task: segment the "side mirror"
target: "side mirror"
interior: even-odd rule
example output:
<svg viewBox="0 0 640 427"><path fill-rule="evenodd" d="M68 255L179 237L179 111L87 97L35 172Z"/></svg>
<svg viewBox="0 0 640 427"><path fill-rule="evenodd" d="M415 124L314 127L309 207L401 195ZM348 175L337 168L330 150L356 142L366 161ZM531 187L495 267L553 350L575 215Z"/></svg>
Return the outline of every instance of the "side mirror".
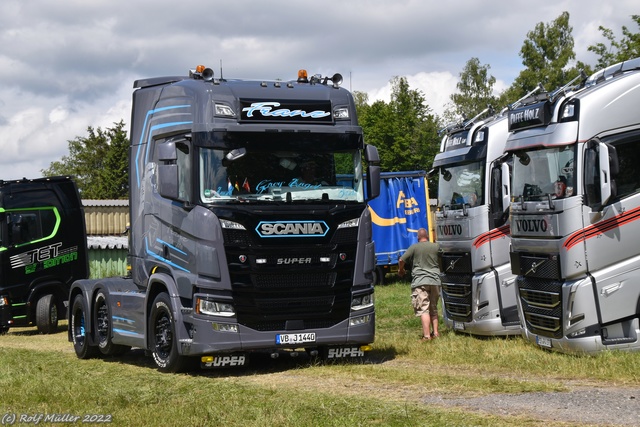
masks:
<svg viewBox="0 0 640 427"><path fill-rule="evenodd" d="M614 178L617 174L619 170L619 162L616 149L612 145L600 142L598 146L600 183L601 201L602 206L606 205L611 199L616 197L617 193L616 184Z"/></svg>
<svg viewBox="0 0 640 427"><path fill-rule="evenodd" d="M380 167L377 165L369 165L368 170L366 183L367 187L367 199L370 200L374 199L379 196L380 192Z"/></svg>
<svg viewBox="0 0 640 427"><path fill-rule="evenodd" d="M176 146L174 142L165 142L157 145L158 160L162 162L171 162L177 160L177 151Z"/></svg>
<svg viewBox="0 0 640 427"><path fill-rule="evenodd" d="M511 196L510 182L510 172L509 165L506 161L501 164L501 186L502 208L504 210L509 209Z"/></svg>
<svg viewBox="0 0 640 427"><path fill-rule="evenodd" d="M177 200L179 197L178 170L178 164L170 164L168 165L158 165L158 191L161 196L168 199Z"/></svg>
<svg viewBox="0 0 640 427"><path fill-rule="evenodd" d="M364 154L366 162L371 163L378 164L380 161L378 151L376 147L371 145L366 145Z"/></svg>

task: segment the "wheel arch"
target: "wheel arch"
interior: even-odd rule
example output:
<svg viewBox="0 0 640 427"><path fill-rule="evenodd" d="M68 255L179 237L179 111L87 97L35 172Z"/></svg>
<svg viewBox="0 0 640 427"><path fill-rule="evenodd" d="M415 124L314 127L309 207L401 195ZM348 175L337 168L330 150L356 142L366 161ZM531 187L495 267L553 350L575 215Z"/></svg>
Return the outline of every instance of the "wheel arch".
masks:
<svg viewBox="0 0 640 427"><path fill-rule="evenodd" d="M175 281L171 275L164 271L159 271L154 273L150 276L147 291L145 309L145 317L147 326L145 329L145 345L148 350L150 343L148 333L148 321L150 317L153 303L157 296L163 292L168 294L171 302L171 309L176 323L181 322L182 320L180 311L174 305L174 298L177 294L177 289Z"/></svg>

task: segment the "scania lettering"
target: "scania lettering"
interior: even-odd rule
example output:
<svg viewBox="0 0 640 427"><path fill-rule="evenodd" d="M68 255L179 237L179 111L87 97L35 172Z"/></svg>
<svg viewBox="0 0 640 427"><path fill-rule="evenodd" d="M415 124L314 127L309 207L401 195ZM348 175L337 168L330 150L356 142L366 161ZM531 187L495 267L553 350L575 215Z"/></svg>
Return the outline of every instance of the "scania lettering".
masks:
<svg viewBox="0 0 640 427"><path fill-rule="evenodd" d="M324 235L327 230L326 228L326 224L324 224L325 228L323 230L323 224L315 222L311 223L263 223L259 225L260 230L259 234L263 236L278 235Z"/></svg>
<svg viewBox="0 0 640 427"><path fill-rule="evenodd" d="M89 275L84 213L76 185L70 177L52 177L0 182L0 333L5 333L12 327L36 326L41 333L53 333L58 331L58 319L66 317L68 295L71 283L77 279L86 279Z"/></svg>
<svg viewBox="0 0 640 427"><path fill-rule="evenodd" d="M323 77L301 71L296 81L252 81L215 78L212 69L200 67L186 75L141 79L134 83L131 125L130 186L131 222L129 252L131 277L76 281L70 292L69 338L79 358L122 353L132 347L146 349L161 372L187 370L194 361L204 368L243 366L254 352L297 355L303 350L312 356L328 354L328 348L369 349L375 333L374 287L375 251L367 202L379 195L379 158L376 148L365 144L351 93L340 87L341 76ZM337 181L338 174L351 174L354 178L350 185Z"/></svg>
<svg viewBox="0 0 640 427"><path fill-rule="evenodd" d="M517 315L515 288L509 262L510 224L508 220L509 194L508 184L509 164L502 159L504 146L507 136L507 124L506 109L497 115L487 109L469 121L452 125L445 129L440 151L435 158L431 175L438 174L438 209L435 216L437 238L441 251L443 317L446 325L457 331L477 335L520 335L520 327Z"/></svg>
<svg viewBox="0 0 640 427"><path fill-rule="evenodd" d="M522 115L522 121L511 121L506 150L513 162L511 220L515 227L512 231L511 264L516 281L520 317L525 338L543 348L566 353L596 353L606 350L640 350L639 334L640 302L640 185L640 117L637 112L640 104L640 58L612 65L589 76L583 75L553 92L536 94L511 111L508 117L518 117L534 105L545 113L536 118Z"/></svg>

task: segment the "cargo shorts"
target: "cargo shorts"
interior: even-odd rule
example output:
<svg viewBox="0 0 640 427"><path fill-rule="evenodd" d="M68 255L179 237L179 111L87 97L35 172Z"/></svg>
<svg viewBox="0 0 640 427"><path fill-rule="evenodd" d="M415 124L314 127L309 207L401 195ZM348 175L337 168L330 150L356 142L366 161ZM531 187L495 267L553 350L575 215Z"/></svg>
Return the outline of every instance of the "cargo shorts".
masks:
<svg viewBox="0 0 640 427"><path fill-rule="evenodd" d="M411 299L415 315L420 316L428 313L432 316L437 316L437 305L439 297L439 287L434 285L423 285L412 289Z"/></svg>

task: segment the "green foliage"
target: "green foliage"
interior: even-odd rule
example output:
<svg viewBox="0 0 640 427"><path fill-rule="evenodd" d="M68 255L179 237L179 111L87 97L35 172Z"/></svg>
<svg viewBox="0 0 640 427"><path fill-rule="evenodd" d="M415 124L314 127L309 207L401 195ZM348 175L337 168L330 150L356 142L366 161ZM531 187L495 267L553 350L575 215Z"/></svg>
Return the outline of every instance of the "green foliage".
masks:
<svg viewBox="0 0 640 427"><path fill-rule="evenodd" d="M469 119L477 115L489 106L499 111L498 100L493 94L493 88L496 82L496 77L489 75L490 65L481 65L479 59L474 57L469 60L460 74L460 80L456 86L459 92L451 95L451 99L453 103L453 109L445 113L447 117L447 122Z"/></svg>
<svg viewBox="0 0 640 427"><path fill-rule="evenodd" d="M618 42L612 30L599 25L599 31L601 31L603 36L608 42L608 46L602 42L589 46L588 50L595 53L599 56L596 66L597 69L605 68L616 63L630 59L640 57L640 33L632 33L626 26L622 26L622 30L623 38ZM632 20L640 27L640 15L632 15Z"/></svg>
<svg viewBox="0 0 640 427"><path fill-rule="evenodd" d="M437 135L437 119L428 106L421 91L410 89L405 77L396 77L391 80L392 88L391 101L387 103L383 101L376 101L369 105L366 95L359 93L355 94L356 104L360 124L363 129L366 143L377 146L381 160L381 170L387 171L424 170L429 169L439 148L439 139Z"/></svg>
<svg viewBox="0 0 640 427"><path fill-rule="evenodd" d="M99 127L95 129L89 125L87 129L88 137L77 137L73 140L68 141L69 147L69 156L63 156L61 160L52 162L49 168L41 171L44 176L71 175L75 177L81 197L85 199L128 199L128 152L129 142L124 129L123 120L104 130Z"/></svg>
<svg viewBox="0 0 640 427"><path fill-rule="evenodd" d="M552 91L557 88L564 85L580 73L579 65L567 69L568 64L575 59L574 44L572 33L572 28L569 24L569 12L564 12L550 24L538 23L533 30L527 33L527 38L524 43L519 54L522 58L522 62L525 67L516 78L513 83L501 97L501 104L512 103L540 84L548 91Z"/></svg>

